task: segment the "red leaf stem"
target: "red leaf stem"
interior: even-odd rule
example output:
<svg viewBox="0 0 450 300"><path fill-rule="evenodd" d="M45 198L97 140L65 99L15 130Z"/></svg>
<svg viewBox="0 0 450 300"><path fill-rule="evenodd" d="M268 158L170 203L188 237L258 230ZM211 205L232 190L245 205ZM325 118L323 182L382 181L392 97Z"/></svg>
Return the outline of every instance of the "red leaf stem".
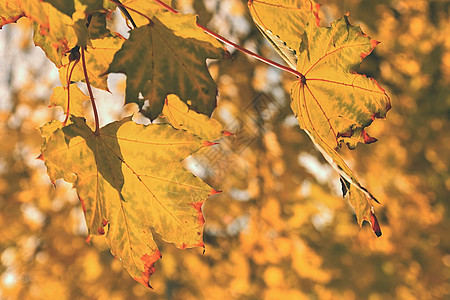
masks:
<svg viewBox="0 0 450 300"><path fill-rule="evenodd" d="M81 54L83 69L84 74L87 87L91 101L95 120L95 130L94 134L99 136L99 121L98 112L95 103L94 97L88 76L87 71L85 59L85 51L82 47L81 50Z"/></svg>

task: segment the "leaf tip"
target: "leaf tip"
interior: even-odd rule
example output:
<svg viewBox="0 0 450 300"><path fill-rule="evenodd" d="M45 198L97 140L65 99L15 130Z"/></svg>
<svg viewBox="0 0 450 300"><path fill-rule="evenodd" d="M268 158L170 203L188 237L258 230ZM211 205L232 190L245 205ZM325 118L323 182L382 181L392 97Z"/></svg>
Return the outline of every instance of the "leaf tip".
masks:
<svg viewBox="0 0 450 300"><path fill-rule="evenodd" d="M365 130L362 131L363 139L365 144L370 144L376 142L377 140L376 138L369 136Z"/></svg>
<svg viewBox="0 0 450 300"><path fill-rule="evenodd" d="M370 39L370 49L366 52L362 52L360 56L362 60L369 55L380 42L376 40L372 39ZM364 35L362 36L370 38L369 37L361 32L361 35Z"/></svg>
<svg viewBox="0 0 450 300"><path fill-rule="evenodd" d="M149 283L149 279L151 275L155 272L155 268L154 264L158 259L162 258L162 256L160 252L157 248L154 253L150 254L144 254L141 258L141 260L144 264L144 270L139 278L135 277L134 279L145 286L150 288L153 289Z"/></svg>
<svg viewBox="0 0 450 300"><path fill-rule="evenodd" d="M202 146L205 147L213 146L214 145L219 144L220 143L216 142L203 141L203 142Z"/></svg>
<svg viewBox="0 0 450 300"><path fill-rule="evenodd" d="M222 193L222 191L219 191L212 188L209 195L210 196Z"/></svg>
<svg viewBox="0 0 450 300"><path fill-rule="evenodd" d="M234 136L236 135L226 130L223 130L222 132L223 136Z"/></svg>
<svg viewBox="0 0 450 300"><path fill-rule="evenodd" d="M388 111L392 108L391 103L390 101L387 101L386 106L386 111ZM383 90L384 92L384 89Z"/></svg>
<svg viewBox="0 0 450 300"><path fill-rule="evenodd" d="M379 225L378 221L373 211L373 207L371 208L370 217L370 221L372 228L373 231L377 237L380 237L382 234L381 229Z"/></svg>
<svg viewBox="0 0 450 300"><path fill-rule="evenodd" d="M372 39L371 38L370 42L372 49L375 48L379 43L380 45L380 42L376 40Z"/></svg>

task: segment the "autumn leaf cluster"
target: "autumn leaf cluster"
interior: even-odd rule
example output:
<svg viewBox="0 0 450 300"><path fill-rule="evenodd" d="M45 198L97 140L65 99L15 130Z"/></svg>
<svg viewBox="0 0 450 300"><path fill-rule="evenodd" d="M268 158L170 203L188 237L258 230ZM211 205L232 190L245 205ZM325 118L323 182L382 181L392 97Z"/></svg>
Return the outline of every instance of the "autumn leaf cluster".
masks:
<svg viewBox="0 0 450 300"><path fill-rule="evenodd" d="M118 258L134 279L150 287L149 278L155 271L154 263L162 256L153 238L151 230L157 232L164 241L173 243L181 249L204 245L202 236L204 220L201 208L206 196L218 193L184 169L180 161L204 147L216 144L203 138L202 134L213 120L196 127L198 113L210 116L216 105L217 87L206 66L206 59L221 59L230 54L215 38L223 40L196 22L197 16L179 13L164 2L156 1L145 4L110 1L76 2L70 1L41 2L7 1L3 3L2 26L26 16L33 22L35 44L43 49L49 59L58 67L62 86L55 88L50 101L52 106L61 106L65 112L64 122L53 121L40 128L45 140L39 158L44 161L51 181L62 179L73 184L83 209L90 235L104 235L114 256ZM353 150L358 142L371 143L375 141L364 129L376 118L384 118L390 107L389 99L376 82L352 71L373 50L377 42L364 35L359 27L350 25L346 16L325 29L319 26L318 5L309 1L249 1L248 5L253 19L263 34L293 69L287 70L299 76L291 91L292 108L300 124L331 165L339 172L344 195L355 208L360 226L364 220L370 222L377 237L382 234L371 202L377 200L360 182L336 151L344 142ZM170 125L138 126L129 117L100 128L92 87L108 90L105 74L126 73L125 103L136 103L141 113L152 121L159 117L165 104ZM132 28L127 39L107 27L107 21L117 4ZM91 129L84 119L82 103L90 98L95 122ZM188 105L181 110L182 120L172 113L180 99ZM85 81L89 97L73 82ZM271 16L270 9L276 9L276 17ZM138 14L133 19L129 11ZM212 139L221 138L218 132ZM182 125L184 130L175 130Z"/></svg>

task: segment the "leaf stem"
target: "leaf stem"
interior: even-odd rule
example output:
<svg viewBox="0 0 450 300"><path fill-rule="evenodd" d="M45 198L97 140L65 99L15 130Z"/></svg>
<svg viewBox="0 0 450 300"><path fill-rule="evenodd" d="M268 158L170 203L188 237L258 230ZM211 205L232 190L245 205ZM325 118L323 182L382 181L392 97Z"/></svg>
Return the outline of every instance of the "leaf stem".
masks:
<svg viewBox="0 0 450 300"><path fill-rule="evenodd" d="M261 56L253 52L234 43L223 37L203 26L199 24L197 24L198 27L202 29L208 34L212 36L222 42L254 58L274 67L280 69L284 71L292 74L300 78L304 77L301 73L288 67Z"/></svg>
<svg viewBox="0 0 450 300"><path fill-rule="evenodd" d="M292 74L298 77L303 79L304 75L299 72L288 67L275 62L269 59L263 57L249 50L238 45L203 26L197 23L197 27L201 28L206 33L212 36L218 40L244 53L250 56L267 64L287 72ZM180 13L170 6L159 0L154 0L155 2L163 7L169 11L173 13ZM111 0L109 1L115 1Z"/></svg>
<svg viewBox="0 0 450 300"><path fill-rule="evenodd" d="M84 74L86 83L90 98L93 110L95 122L95 130L94 134L99 136L99 120L98 113L95 102L94 97L88 76L87 71L85 59L85 52L84 48L81 48L81 54L83 69Z"/></svg>
<svg viewBox="0 0 450 300"><path fill-rule="evenodd" d="M74 69L76 65L79 61L79 57L77 60L75 60L73 65L66 77L67 91L67 105L66 114L65 118L63 122L63 125L64 127L67 122L69 117L70 111L70 91L71 79L73 72ZM70 62L69 60L69 68L70 66L71 60Z"/></svg>

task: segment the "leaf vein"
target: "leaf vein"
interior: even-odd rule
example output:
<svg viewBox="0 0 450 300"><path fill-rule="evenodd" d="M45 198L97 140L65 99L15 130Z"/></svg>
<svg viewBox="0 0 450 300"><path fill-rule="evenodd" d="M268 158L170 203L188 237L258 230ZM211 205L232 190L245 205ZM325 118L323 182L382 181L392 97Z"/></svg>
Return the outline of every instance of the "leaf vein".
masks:
<svg viewBox="0 0 450 300"><path fill-rule="evenodd" d="M334 54L334 53L344 49L347 48L351 47L362 46L366 45L366 43L362 43L360 44L354 44L342 46L328 53L326 53L321 57L312 65L310 67L304 74L305 77L319 62L320 62L328 56Z"/></svg>

